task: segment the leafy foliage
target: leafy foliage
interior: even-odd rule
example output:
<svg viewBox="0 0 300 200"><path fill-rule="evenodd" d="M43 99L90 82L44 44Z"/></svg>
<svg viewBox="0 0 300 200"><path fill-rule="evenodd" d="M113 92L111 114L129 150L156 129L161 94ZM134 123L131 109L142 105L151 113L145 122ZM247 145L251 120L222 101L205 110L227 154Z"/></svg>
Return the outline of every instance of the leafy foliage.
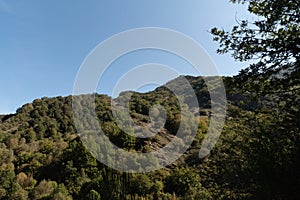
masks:
<svg viewBox="0 0 300 200"><path fill-rule="evenodd" d="M232 52L232 56L237 60L242 61L255 60L253 64L241 71L235 80L235 84L242 86L247 90L267 92L265 91L280 92L292 92L299 90L300 64L300 44L300 4L298 0L243 0L237 2L247 3L249 12L257 16L256 21L252 22L245 20L238 21L238 25L234 26L230 32L214 28L210 32L215 36L214 40L220 42L220 47L217 52L223 54L223 53Z"/></svg>
<svg viewBox="0 0 300 200"><path fill-rule="evenodd" d="M216 147L209 156L202 160L198 159L198 151L202 141L205 136L209 122L209 99L206 86L201 77L187 77L197 94L201 107L201 114L197 136L189 150L178 160L165 169L145 174L133 174L123 173L113 170L98 162L84 147L76 132L72 120L71 97L44 98L36 100L20 108L15 115L5 116L3 121L0 125L0 199L149 199L285 199L296 199L300 183L299 166L299 132L297 126L289 127L285 124L288 120L283 109L279 107L275 110L270 110L270 100L264 97L259 106L255 105L247 95L242 93L228 94L229 105L226 126ZM147 125L150 121L148 113L154 103L163 105L168 117L165 125L155 137L146 139L136 138L134 140L120 129L114 120L110 104L111 97L96 94L96 110L100 125L112 142L129 151L152 151L165 145L171 140L180 120L180 109L171 92L163 86L152 92L141 94L135 93L131 96L130 105L131 116L136 124ZM224 78L228 92L236 90L231 86L232 78ZM177 84L175 79L171 84ZM96 140L93 145L98 146ZM175 120L177 116L179 121Z"/></svg>

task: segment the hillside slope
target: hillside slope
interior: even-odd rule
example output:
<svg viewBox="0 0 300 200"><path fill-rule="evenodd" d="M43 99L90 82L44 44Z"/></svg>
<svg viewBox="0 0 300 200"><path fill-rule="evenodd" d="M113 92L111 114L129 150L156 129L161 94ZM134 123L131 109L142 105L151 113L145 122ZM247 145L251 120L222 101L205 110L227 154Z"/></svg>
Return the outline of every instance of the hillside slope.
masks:
<svg viewBox="0 0 300 200"><path fill-rule="evenodd" d="M175 162L164 169L149 173L141 174L122 173L111 169L96 160L84 147L78 135L73 119L72 106L72 97L40 98L19 108L15 114L0 117L0 199L150 199L280 199L295 199L299 196L300 174L299 126L295 123L291 127L292 121L285 117L284 110L279 106L274 109L273 97L264 97L259 99L259 103L248 94L237 94L232 83L232 78L223 78L227 92L228 106L226 123L219 141L209 156L203 159L198 159L198 153L208 128L210 116L210 96L203 78L187 76L186 78L194 89L197 96L200 109L199 125L196 137L188 151ZM123 92L120 97L131 94L130 105L130 114L134 122L142 126L147 126L151 120L148 115L153 103L162 105L166 111L166 123L155 137L143 139L131 136L123 132L117 125L114 119L111 106L111 98L106 95L95 94L96 113L102 128L111 141L121 148L131 151L149 152L159 149L167 144L174 138L181 119L179 101L170 90L163 86L150 92L144 93L135 93ZM176 88L184 96L185 89L181 87L179 78L167 83L167 86ZM89 124L89 119L81 122ZM187 102L188 98L182 100Z"/></svg>

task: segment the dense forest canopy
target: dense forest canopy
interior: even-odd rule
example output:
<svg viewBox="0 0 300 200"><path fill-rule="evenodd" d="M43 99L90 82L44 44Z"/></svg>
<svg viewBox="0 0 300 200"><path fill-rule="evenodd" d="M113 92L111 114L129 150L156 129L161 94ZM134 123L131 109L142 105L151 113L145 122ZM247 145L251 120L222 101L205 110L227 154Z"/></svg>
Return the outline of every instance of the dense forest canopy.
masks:
<svg viewBox="0 0 300 200"><path fill-rule="evenodd" d="M0 125L1 176L0 199L155 199L257 199L263 198L270 199L296 197L298 193L299 183L299 132L289 132L299 130L299 127L287 129L283 123L281 114L268 112L269 106L273 101L269 96L260 99L259 103L248 94L235 93L236 89L231 87L232 77L223 77L228 93L228 113L225 126L219 141L210 155L203 159L199 159L198 152L208 128L210 112L210 98L205 82L201 77L190 77L186 77L195 90L200 103L200 117L197 135L188 151L175 162L164 169L144 174L122 173L107 167L95 159L86 149L78 137L72 118L72 96L62 97L37 99L19 108L16 114L2 117L2 121ZM130 151L145 152L153 151L167 144L173 138L180 121L180 112L176 98L168 89L162 86L151 92L145 93L133 93L130 104L130 114L135 122L144 125L149 122L148 111L154 101L163 105L166 109L168 117L163 129L155 137L146 139L136 138L124 133L115 123L111 111L111 100L109 96L96 94L96 111L101 126L111 141L120 147ZM176 85L176 79L168 83Z"/></svg>
<svg viewBox="0 0 300 200"><path fill-rule="evenodd" d="M255 59L253 63L234 77L222 77L226 88L228 105L225 126L217 144L207 157L199 159L198 152L209 128L211 109L210 94L202 77L185 76L194 89L200 106L200 115L196 135L190 148L177 160L163 169L147 173L123 173L112 169L97 161L85 147L80 139L73 120L72 105L72 97L41 98L24 105L11 115L0 115L0 200L48 199L63 200L77 199L100 200L131 199L168 200L185 199L189 200L210 199L265 199L270 200L299 199L300 191L300 139L299 50L299 0L246 0L236 1L232 0L233 3L247 3L249 12L259 17L253 22L241 20L230 32L213 27L211 32L220 44L219 53L231 52L234 59L243 61ZM166 145L174 138L181 119L181 112L176 96L162 85L153 91L145 93L132 93L130 101L130 115L135 123L145 127L150 121L149 110L155 103L164 106L167 118L163 127L155 137L147 138L137 138L127 134L117 125L112 113L111 102L112 98L106 95L96 94L95 103L97 118L107 137L119 147L132 152L149 152L154 151ZM184 91L176 79L168 83L176 86L182 93L182 101L189 102L188 97L184 96ZM83 119L82 124L90 123L88 119ZM98 149L96 141L90 145ZM128 127L131 132L137 131ZM186 126L187 134L190 127Z"/></svg>

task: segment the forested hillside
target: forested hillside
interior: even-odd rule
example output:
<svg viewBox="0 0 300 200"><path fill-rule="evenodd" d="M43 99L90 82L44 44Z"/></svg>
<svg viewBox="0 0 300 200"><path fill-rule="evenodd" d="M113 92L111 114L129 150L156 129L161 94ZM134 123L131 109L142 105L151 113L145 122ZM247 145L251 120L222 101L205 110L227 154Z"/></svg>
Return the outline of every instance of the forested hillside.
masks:
<svg viewBox="0 0 300 200"><path fill-rule="evenodd" d="M299 125L295 119L286 114L286 110L281 106L284 102L276 102L277 97L267 95L262 98L254 99L253 94L237 93L233 85L234 79L229 77L223 77L227 91L228 107L225 127L216 146L210 154L205 159L199 159L198 153L209 124L210 110L210 97L205 83L201 77L185 77L195 90L200 106L200 117L197 135L188 151L179 159L164 169L148 173L140 174L122 173L107 167L96 160L83 146L74 126L72 111L72 96L62 97L37 99L19 108L15 114L1 116L0 131L0 199L89 199L93 200L102 199L171 199L297 199L299 195L300 181L300 138ZM154 101L164 106L167 113L167 120L162 131L152 138L146 139L132 137L120 130L114 121L111 111L111 97L104 95L96 95L96 110L100 125L110 139L120 147L130 151L147 152L152 151L165 145L173 138L180 122L180 110L177 99L167 88L162 86L151 92L145 93L134 93L131 98L130 105L130 114L134 121L142 125L149 122L148 112ZM176 79L167 84L176 84ZM299 112L299 107L295 107L295 112Z"/></svg>

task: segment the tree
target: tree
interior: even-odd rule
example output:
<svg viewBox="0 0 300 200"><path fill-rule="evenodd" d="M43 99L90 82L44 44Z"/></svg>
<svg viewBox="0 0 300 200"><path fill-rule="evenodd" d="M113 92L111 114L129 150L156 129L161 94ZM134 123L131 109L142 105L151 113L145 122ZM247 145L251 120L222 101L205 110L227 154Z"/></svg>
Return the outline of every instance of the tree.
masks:
<svg viewBox="0 0 300 200"><path fill-rule="evenodd" d="M57 183L53 181L49 181L43 180L34 188L33 194L35 199L40 199L50 196L52 192L53 192L55 187L57 187Z"/></svg>
<svg viewBox="0 0 300 200"><path fill-rule="evenodd" d="M59 184L54 190L52 196L51 194L51 199L56 200L72 200L72 197L70 196L68 191L64 185L65 184Z"/></svg>
<svg viewBox="0 0 300 200"><path fill-rule="evenodd" d="M201 186L200 179L199 175L193 171L187 168L183 168L179 169L175 169L175 171L171 176L166 179L166 188L168 192L176 191L176 194L183 196L189 192L193 192L201 190Z"/></svg>
<svg viewBox="0 0 300 200"><path fill-rule="evenodd" d="M132 183L131 188L131 193L133 194L137 194L143 196L144 196L149 193L150 193L150 190L153 185L153 183L147 175L143 174L139 174L131 180Z"/></svg>
<svg viewBox="0 0 300 200"><path fill-rule="evenodd" d="M14 165L12 164L5 164L5 163L0 166L0 197L1 199L5 198L9 194L12 187L15 176L14 169Z"/></svg>
<svg viewBox="0 0 300 200"><path fill-rule="evenodd" d="M28 200L28 192L22 188L19 184L13 183L12 186L11 190L12 190L10 195L9 198L9 199L14 200Z"/></svg>
<svg viewBox="0 0 300 200"><path fill-rule="evenodd" d="M93 190L90 190L89 194L87 195L87 199L90 200L101 200L101 196L100 195L97 191Z"/></svg>
<svg viewBox="0 0 300 200"><path fill-rule="evenodd" d="M17 184L21 186L24 189L29 190L33 189L35 184L36 184L37 181L33 179L32 175L28 176L24 173L23 172L19 173L16 177L16 180Z"/></svg>
<svg viewBox="0 0 300 200"><path fill-rule="evenodd" d="M248 3L248 11L258 17L256 21L250 22L246 20L238 21L238 25L234 26L230 32L213 28L210 32L215 36L214 40L220 42L220 48L216 51L221 54L231 52L234 59L241 61L254 61L250 66L244 69L233 79L231 83L235 91L240 88L244 91L254 94L258 99L262 100L262 108L258 109L252 119L244 123L251 125L250 131L254 133L249 140L251 144L249 160L256 164L252 166L257 168L255 173L260 175L255 184L261 188L256 190L256 193L260 190L260 194L256 194L258 199L277 199L289 197L289 199L297 198L298 196L296 187L299 187L300 174L297 170L300 162L300 114L299 110L300 100L300 68L299 64L300 58L300 2L296 0L231 0L231 2ZM265 114L256 114L261 111Z"/></svg>
<svg viewBox="0 0 300 200"><path fill-rule="evenodd" d="M258 16L257 21L251 22L246 20L238 21L238 25L234 26L230 32L214 28L210 32L215 36L214 40L220 42L220 48L216 51L221 54L231 52L234 59L241 61L257 60L245 69L241 70L234 83L248 90L267 92L295 92L300 90L299 84L300 82L300 68L299 64L300 56L300 2L297 0L231 0L231 2L248 3L248 11L253 14Z"/></svg>

